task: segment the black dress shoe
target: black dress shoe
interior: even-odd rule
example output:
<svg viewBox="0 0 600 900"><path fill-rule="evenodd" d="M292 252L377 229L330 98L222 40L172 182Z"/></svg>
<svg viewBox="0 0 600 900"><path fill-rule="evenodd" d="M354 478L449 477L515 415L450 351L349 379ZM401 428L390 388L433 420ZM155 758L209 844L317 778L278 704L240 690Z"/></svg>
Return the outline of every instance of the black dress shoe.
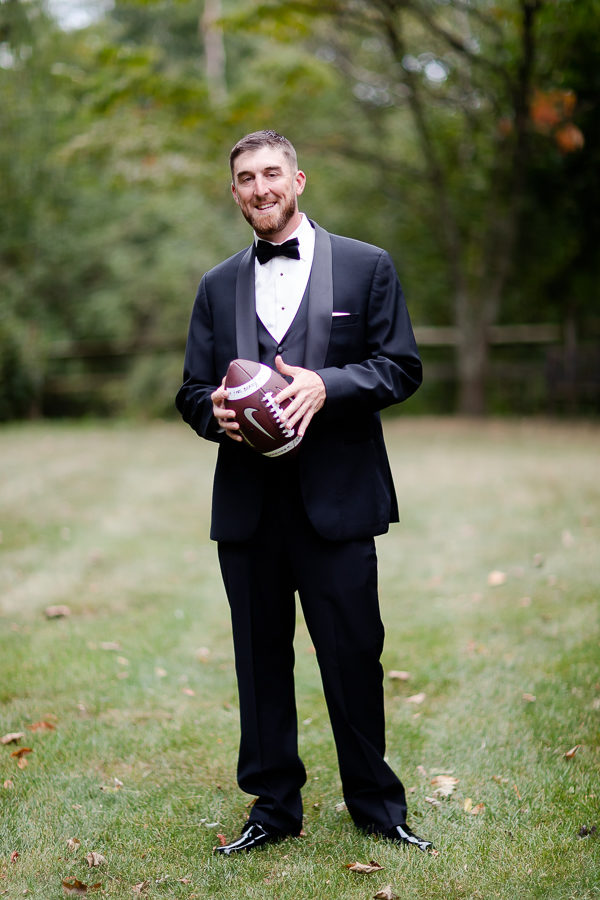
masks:
<svg viewBox="0 0 600 900"><path fill-rule="evenodd" d="M407 825L404 823L392 827L386 831L379 832L382 836L392 841L405 847L415 846L420 850L424 852L433 851L434 847L432 842L423 839L414 834Z"/></svg>
<svg viewBox="0 0 600 900"><path fill-rule="evenodd" d="M279 841L286 837L284 833L268 828L260 823L255 822L253 823L248 823L244 828L240 837L235 841L223 846L216 846L213 851L218 854L229 855L240 852L253 850L268 843L274 843Z"/></svg>

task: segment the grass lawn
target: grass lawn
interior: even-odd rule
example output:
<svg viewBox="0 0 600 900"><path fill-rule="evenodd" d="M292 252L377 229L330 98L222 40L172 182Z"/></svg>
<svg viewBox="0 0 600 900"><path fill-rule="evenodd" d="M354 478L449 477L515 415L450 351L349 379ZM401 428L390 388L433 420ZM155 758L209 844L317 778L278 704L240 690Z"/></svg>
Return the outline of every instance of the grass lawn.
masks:
<svg viewBox="0 0 600 900"><path fill-rule="evenodd" d="M407 900L600 898L600 643L598 618L600 501L600 428L581 424L485 422L400 418L386 423L403 522L378 541L381 599L387 635L384 654L389 758L409 790L410 824L439 848L438 856L405 851L357 832L344 809L330 730L311 644L301 619L297 631L297 681L301 750L308 772L305 799L305 835L242 858L213 858L218 833L237 836L251 800L236 787L238 709L228 612L213 546L207 539L214 447L201 441L182 423L5 426L0 433L0 734L25 733L19 741L0 745L0 897L63 898L63 878L100 886L93 896L168 898L299 900L368 900L386 885ZM345 864L374 860L385 868L367 876L350 871ZM46 608L66 604L70 615L48 619ZM438 775L450 776L448 797L440 793ZM106 861L89 868L86 855L100 852ZM408 681L388 675L400 670L409 673Z"/></svg>

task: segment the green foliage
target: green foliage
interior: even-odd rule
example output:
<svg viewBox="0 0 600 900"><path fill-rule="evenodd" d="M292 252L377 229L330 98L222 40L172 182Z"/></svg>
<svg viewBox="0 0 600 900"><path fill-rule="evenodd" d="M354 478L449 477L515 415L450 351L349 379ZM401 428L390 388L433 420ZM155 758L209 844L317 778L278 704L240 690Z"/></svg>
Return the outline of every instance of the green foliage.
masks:
<svg viewBox="0 0 600 900"><path fill-rule="evenodd" d="M600 134L594 22L600 17L596 0L537 3L530 90L574 92L575 106L569 120L585 136L583 149L561 153L556 141L557 126L546 131L533 128L518 89L523 66L523 2L512 0L493 5L361 0L345 3L221 0L221 18L209 23L198 0L118 0L102 20L82 30L62 31L50 17L41 0L13 0L0 4L0 102L3 140L0 144L0 283L6 351L27 382L30 356L36 359L30 402L23 403L24 390L7 384L3 416L35 410L55 369L53 354L57 342L123 341L129 345L183 340L196 284L204 271L248 241L248 231L229 195L228 150L242 133L264 127L276 128L293 139L309 177L303 209L331 230L373 242L392 251L417 324L455 325L466 343L496 321L564 321L566 296L569 314L583 330L594 314L599 270L595 250L600 229L593 189L598 179ZM516 180L513 165L522 134L527 150ZM116 398L108 409L124 408Z"/></svg>

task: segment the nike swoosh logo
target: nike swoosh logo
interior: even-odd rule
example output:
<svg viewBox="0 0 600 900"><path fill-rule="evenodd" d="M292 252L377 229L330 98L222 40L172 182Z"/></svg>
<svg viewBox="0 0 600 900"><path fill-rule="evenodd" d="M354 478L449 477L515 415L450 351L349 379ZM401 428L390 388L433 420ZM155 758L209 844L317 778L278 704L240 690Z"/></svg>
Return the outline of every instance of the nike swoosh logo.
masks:
<svg viewBox="0 0 600 900"><path fill-rule="evenodd" d="M255 419L255 415L258 411L257 409L245 407L244 414L247 420L256 428L272 440L276 439Z"/></svg>

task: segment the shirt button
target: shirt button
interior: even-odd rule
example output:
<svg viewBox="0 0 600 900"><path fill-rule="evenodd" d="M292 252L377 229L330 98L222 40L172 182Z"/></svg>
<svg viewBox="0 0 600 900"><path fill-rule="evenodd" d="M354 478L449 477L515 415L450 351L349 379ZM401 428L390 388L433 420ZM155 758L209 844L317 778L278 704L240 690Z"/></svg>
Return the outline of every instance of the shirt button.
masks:
<svg viewBox="0 0 600 900"><path fill-rule="evenodd" d="M281 354L283 351L283 345L279 344L277 348L277 353Z"/></svg>

